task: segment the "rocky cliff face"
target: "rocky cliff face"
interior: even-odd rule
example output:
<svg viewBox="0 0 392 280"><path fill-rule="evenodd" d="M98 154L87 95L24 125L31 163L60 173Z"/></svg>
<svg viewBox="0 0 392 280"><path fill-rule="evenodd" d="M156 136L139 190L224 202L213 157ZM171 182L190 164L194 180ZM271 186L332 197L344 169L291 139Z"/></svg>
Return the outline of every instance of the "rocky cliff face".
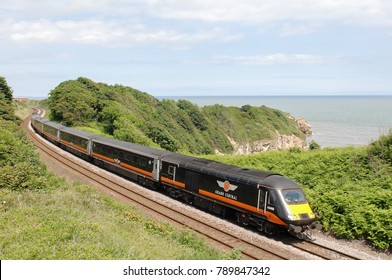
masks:
<svg viewBox="0 0 392 280"><path fill-rule="evenodd" d="M295 117L290 114L287 114L288 118L295 120L296 123L300 131L307 135L311 135L312 133L312 129L309 123L303 118L299 118Z"/></svg>
<svg viewBox="0 0 392 280"><path fill-rule="evenodd" d="M294 147L305 149L307 145L306 141L295 135L282 135L277 132L276 137L272 140L261 140L243 144L237 142L229 137L228 139L234 148L233 154L236 155L248 154L267 151L280 150L287 150ZM312 135L312 129L309 123L305 119L301 118L297 118L292 116L288 113L288 117L295 120L300 131L307 135Z"/></svg>
<svg viewBox="0 0 392 280"><path fill-rule="evenodd" d="M278 134L273 140L262 140L244 144L240 144L228 137L229 141L233 145L234 149L233 154L237 155L248 154L267 151L278 150L287 150L294 147L305 148L307 145L305 140L303 140L297 136L293 135L282 135Z"/></svg>

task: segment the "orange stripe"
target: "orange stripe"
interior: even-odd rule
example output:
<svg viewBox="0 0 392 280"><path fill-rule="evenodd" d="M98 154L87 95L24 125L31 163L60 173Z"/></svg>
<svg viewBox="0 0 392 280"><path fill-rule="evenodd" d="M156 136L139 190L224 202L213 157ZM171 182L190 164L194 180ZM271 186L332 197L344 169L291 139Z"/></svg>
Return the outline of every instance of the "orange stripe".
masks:
<svg viewBox="0 0 392 280"><path fill-rule="evenodd" d="M60 140L60 142L66 145L71 146L71 147L81 151L87 154L87 149L80 147L72 143L68 142L64 140Z"/></svg>
<svg viewBox="0 0 392 280"><path fill-rule="evenodd" d="M185 184L177 181L175 181L165 177L161 177L161 179L162 181L170 184L175 185L182 188L185 188Z"/></svg>
<svg viewBox="0 0 392 280"><path fill-rule="evenodd" d="M126 168L137 172L148 176L151 177L152 177L152 173L139 168L133 166L125 163L120 162L120 164L121 166Z"/></svg>
<svg viewBox="0 0 392 280"><path fill-rule="evenodd" d="M97 153L93 153L92 155L96 157L106 161L111 162L113 163L114 161L114 159L107 157L104 156Z"/></svg>
<svg viewBox="0 0 392 280"><path fill-rule="evenodd" d="M288 225L285 223L279 218L274 214L268 211L267 210L265 214L263 214L263 210L259 209L258 211L257 208L244 203L239 202L210 192L203 190L200 189L199 192L200 194L226 203L229 204L233 205L242 209L245 209L252 212L265 215L269 220L270 221L276 224L284 225Z"/></svg>
<svg viewBox="0 0 392 280"><path fill-rule="evenodd" d="M125 163L120 162L120 166L133 171L147 176L152 177L152 173L139 168L133 166ZM113 158L107 157L97 153L93 153L93 157L94 156L101 159L111 163L114 163L115 161Z"/></svg>
<svg viewBox="0 0 392 280"><path fill-rule="evenodd" d="M215 194L204 190L199 189L199 193L201 194L220 201L236 206L240 208L244 209L257 213L262 213L263 211L259 209L258 211L257 208L231 199Z"/></svg>

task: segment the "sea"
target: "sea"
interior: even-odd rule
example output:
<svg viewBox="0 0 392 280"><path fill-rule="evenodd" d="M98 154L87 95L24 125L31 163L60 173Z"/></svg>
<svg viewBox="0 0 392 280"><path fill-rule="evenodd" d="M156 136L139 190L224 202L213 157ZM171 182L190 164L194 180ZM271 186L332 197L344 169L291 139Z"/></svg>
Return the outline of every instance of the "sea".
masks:
<svg viewBox="0 0 392 280"><path fill-rule="evenodd" d="M312 127L313 134L307 138L307 142L314 140L322 147L357 146L367 145L392 129L392 95L388 96L193 96L159 97L159 99L175 99L173 100L185 99L202 107L203 106L217 104L240 107L248 104L254 106L265 106L281 110L287 112L296 117L304 118Z"/></svg>

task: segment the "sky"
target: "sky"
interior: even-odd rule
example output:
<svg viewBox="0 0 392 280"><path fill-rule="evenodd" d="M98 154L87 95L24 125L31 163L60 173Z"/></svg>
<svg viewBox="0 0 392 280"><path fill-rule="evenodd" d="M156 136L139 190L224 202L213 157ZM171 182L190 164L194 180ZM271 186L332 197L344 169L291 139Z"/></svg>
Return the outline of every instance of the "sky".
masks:
<svg viewBox="0 0 392 280"><path fill-rule="evenodd" d="M119 84L132 87L156 96L248 95L315 95L392 94L392 1L386 0L174 0L0 0L0 76L4 76L14 91L14 96L44 97L61 82L82 77L109 84Z"/></svg>

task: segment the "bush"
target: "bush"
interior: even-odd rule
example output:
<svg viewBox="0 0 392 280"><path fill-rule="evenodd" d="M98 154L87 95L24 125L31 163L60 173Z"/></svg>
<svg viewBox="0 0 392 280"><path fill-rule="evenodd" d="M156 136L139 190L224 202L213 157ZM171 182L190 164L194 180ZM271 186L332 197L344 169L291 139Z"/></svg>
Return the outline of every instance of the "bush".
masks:
<svg viewBox="0 0 392 280"><path fill-rule="evenodd" d="M6 188L14 190L21 189L47 189L53 184L53 176L46 174L46 168L39 160L38 156L34 151L34 147L27 141L21 128L13 122L0 119L0 188Z"/></svg>
<svg viewBox="0 0 392 280"><path fill-rule="evenodd" d="M151 127L148 132L148 136L156 143L160 145L163 149L174 152L178 150L180 146L176 140L168 133L166 129L159 127Z"/></svg>
<svg viewBox="0 0 392 280"><path fill-rule="evenodd" d="M380 158L386 161L391 164L392 164L392 129L391 129L388 134L384 135L381 136L378 140L371 143L368 148L368 153L370 157L375 156Z"/></svg>
<svg viewBox="0 0 392 280"><path fill-rule="evenodd" d="M309 150L314 150L319 149L322 147L314 140L312 140L309 144Z"/></svg>

